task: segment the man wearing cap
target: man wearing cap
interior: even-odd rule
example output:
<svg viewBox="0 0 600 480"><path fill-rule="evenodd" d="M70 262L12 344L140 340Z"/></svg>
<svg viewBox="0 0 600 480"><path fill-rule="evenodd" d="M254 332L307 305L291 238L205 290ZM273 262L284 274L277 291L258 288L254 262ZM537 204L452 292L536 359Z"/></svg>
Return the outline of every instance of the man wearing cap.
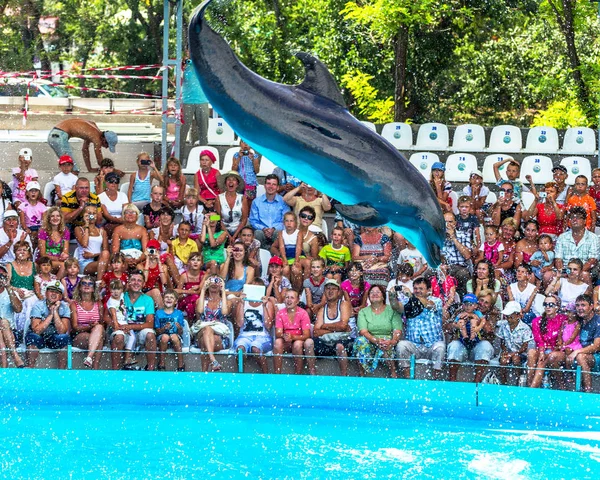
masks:
<svg viewBox="0 0 600 480"><path fill-rule="evenodd" d="M417 359L424 358L431 360L433 364L434 378L437 379L441 377L442 365L445 355L445 341L443 332L442 301L431 294L430 282L422 277L413 280L413 294L422 306L422 311L417 315L407 320L405 340L401 340L396 347L397 356L404 378L410 378L410 358L413 354ZM393 308L397 303L392 303Z"/></svg>
<svg viewBox="0 0 600 480"><path fill-rule="evenodd" d="M345 300L341 292L340 286L336 280L332 279L326 279L324 286L324 295L326 303L317 313L317 317L313 332L314 346L314 352L317 357L324 356L337 356L341 375L347 376L348 359L347 361L348 351L352 349L351 329L348 323L352 313L352 308L350 302Z"/></svg>
<svg viewBox="0 0 600 480"><path fill-rule="evenodd" d="M102 152L102 148L108 148L113 154L116 150L116 146L118 139L116 133L109 131L102 132L94 122L76 118L61 121L49 132L48 139L48 143L59 158L65 154L73 158L73 153L69 141L70 138L74 137L83 139L82 153L85 164L89 172L96 172L99 168L92 168L90 161L89 145L93 144L96 158L99 166L103 158ZM78 172L80 168L74 162L74 170Z"/></svg>
<svg viewBox="0 0 600 480"><path fill-rule="evenodd" d="M459 340L461 329L464 329L467 323L473 315L485 324L486 320L483 314L479 310L479 300L475 294L469 293L464 295L463 300L463 305L477 305L477 308L471 313L464 311L459 312L454 318L450 318L444 325L445 331L454 337L453 341L447 346L447 358L450 363L449 372L449 381L456 381L460 364L468 360L482 366L476 367L475 383L480 383L485 373L485 365L488 365L493 356L494 352L493 346L489 341L482 338L471 348L467 348L464 343Z"/></svg>
<svg viewBox="0 0 600 480"><path fill-rule="evenodd" d="M14 261L15 257L13 249L14 244L19 241L26 241L31 246L31 240L28 234L19 227L19 216L16 210L8 210L4 212L4 220L2 228L0 228L0 263L6 263Z"/></svg>
<svg viewBox="0 0 600 480"><path fill-rule="evenodd" d="M15 337L13 329L15 329L14 314L22 312L22 303L14 288L9 284L7 267L0 265L0 344L10 352L13 358L14 365L18 368L24 368L24 363L15 348ZM6 351L0 351L1 364L3 368L7 367Z"/></svg>
<svg viewBox="0 0 600 480"><path fill-rule="evenodd" d="M151 297L142 293L142 289L144 285L145 279L143 271L137 270L130 273L126 291L123 296L124 304L126 311L127 325L121 325L121 330L114 331L111 336L112 360L112 365L113 369L118 369L122 368L122 355L125 345L125 333L131 332L137 336L137 345L145 347L147 361L146 370L154 370L157 343L154 328L154 319L155 309L154 302Z"/></svg>
<svg viewBox="0 0 600 480"><path fill-rule="evenodd" d="M261 247L269 250L278 237L279 232L284 229L283 222L283 215L291 209L284 201L282 196L277 193L279 185L279 178L273 174L265 176L265 194L256 198L252 204L249 217L249 223L255 230L255 238L261 242Z"/></svg>
<svg viewBox="0 0 600 480"><path fill-rule="evenodd" d="M573 207L570 212L571 230L565 232L558 237L555 248L555 267L559 273L571 258L578 258L584 263L583 270L583 279L586 283L590 283L592 277L597 276L597 271L598 258L600 255L600 242L598 236L586 229L587 212L583 207Z"/></svg>
<svg viewBox="0 0 600 480"><path fill-rule="evenodd" d="M57 280L50 283L46 288L45 299L39 300L33 305L30 316L31 322L29 330L25 333L25 341L27 348L27 368L34 368L39 354L39 348L60 349L57 355L59 369L65 369L67 365L67 355L66 348L70 342L69 327L71 312L67 303L63 301L64 288L61 282Z"/></svg>
<svg viewBox="0 0 600 480"><path fill-rule="evenodd" d="M63 195L73 189L77 181L78 177L72 173L74 163L72 158L68 155L62 155L59 159L59 169L62 171L53 178L53 183L55 187L55 193L59 204Z"/></svg>
<svg viewBox="0 0 600 480"><path fill-rule="evenodd" d="M566 180L568 177L568 172L567 168L563 165L556 165L552 170L554 180L557 185L557 192L556 203L560 205L564 205L566 203L566 199L568 191L568 188L566 184Z"/></svg>
<svg viewBox="0 0 600 480"><path fill-rule="evenodd" d="M515 301L509 301L502 311L503 316L503 320L498 322L497 335L501 342L500 365L506 367L520 367L527 362L527 353L530 348L535 348L535 345L531 328L522 321L522 311L520 303ZM503 384L507 384L507 376L510 372L510 377L514 379L517 376L514 368L501 368L499 373Z"/></svg>
<svg viewBox="0 0 600 480"><path fill-rule="evenodd" d="M71 231L77 226L84 226L83 212L86 206L91 205L97 207L97 212L96 225L101 224L103 220L100 200L96 194L90 192L90 184L88 179L81 177L77 181L74 189L64 194L61 200L61 210L64 216L65 223L68 224Z"/></svg>

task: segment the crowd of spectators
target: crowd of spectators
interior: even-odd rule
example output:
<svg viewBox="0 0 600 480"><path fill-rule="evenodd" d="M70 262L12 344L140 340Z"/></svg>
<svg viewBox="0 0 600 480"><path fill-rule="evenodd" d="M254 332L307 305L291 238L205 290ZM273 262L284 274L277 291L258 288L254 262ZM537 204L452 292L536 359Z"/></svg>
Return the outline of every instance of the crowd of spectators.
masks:
<svg viewBox="0 0 600 480"><path fill-rule="evenodd" d="M179 161L170 157L161 173L147 153L139 153L127 194L118 190L123 175L109 159L102 160L92 193L88 179L72 174L73 160L66 154L60 158L53 205L43 200L30 149L22 149L11 187L4 185L0 234L0 342L2 366L7 367L9 355L15 367L34 367L41 348L58 349L59 368L66 365L65 347L70 344L86 351L85 367L99 368L105 344L110 348L113 369L138 369L136 350L146 351L145 370L165 369L164 352L170 348L177 354L177 370L186 370L184 350L191 346L201 350L203 371L221 371L217 353L231 349L252 354L262 372L271 371L266 353L273 352L272 371L282 372L282 354L293 353L296 373L317 373L316 357L336 356L342 376L348 374L349 357L357 360L359 375L370 375L382 366L391 377L409 377L412 358L430 360L434 378L457 380L461 364L471 360L475 365L475 382L489 380L489 363L496 359L501 367L497 376L502 383L565 388L565 369L581 366L583 389L591 390L591 373L600 368L600 305L598 281L599 245L597 203L600 199L600 170L593 170L591 188L585 176L578 176L573 186L566 186L566 168L554 167L554 181L539 188L519 182L519 163L510 158L495 165L497 202L487 203L489 191L477 170L452 206L452 186L444 177L444 163L433 164L430 184L442 207L447 229L442 265L434 271L415 247L387 227L359 227L338 216L330 232L323 214L335 210L335 201L278 168L264 179L264 194L257 195L257 177L261 156L242 142L230 172L219 172L212 151L202 150L199 170L188 186ZM531 191L536 201L525 209L522 199L523 191ZM507 181L500 178L500 168L506 163ZM20 356L19 344L26 345L25 361Z"/></svg>

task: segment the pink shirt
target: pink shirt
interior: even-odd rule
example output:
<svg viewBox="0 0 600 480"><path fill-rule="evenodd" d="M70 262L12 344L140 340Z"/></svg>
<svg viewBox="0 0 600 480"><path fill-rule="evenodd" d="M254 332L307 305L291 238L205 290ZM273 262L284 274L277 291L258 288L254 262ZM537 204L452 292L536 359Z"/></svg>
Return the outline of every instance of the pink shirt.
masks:
<svg viewBox="0 0 600 480"><path fill-rule="evenodd" d="M359 289L352 286L351 282L348 278L347 280L343 281L340 286L343 291L347 292L350 298L351 304L353 308L359 307L362 301L363 293ZM368 291L370 287L369 283L365 281L364 284L364 291Z"/></svg>
<svg viewBox="0 0 600 480"><path fill-rule="evenodd" d="M25 195L26 191L26 187L27 183L33 180L38 178L38 172L34 169L30 168L24 172L24 178L22 182L18 182L15 177L12 190L13 192L13 202L20 201L25 201L26 199ZM13 177L22 172L21 171L20 167L16 167L12 169Z"/></svg>
<svg viewBox="0 0 600 480"><path fill-rule="evenodd" d="M303 330L310 330L310 319L307 312L303 309L297 306L293 322L290 321L287 312L286 307L278 311L276 316L275 325L276 329L283 329L283 332L293 335L302 335Z"/></svg>
<svg viewBox="0 0 600 480"><path fill-rule="evenodd" d="M166 196L169 201L175 201L179 199L180 188L182 188L180 186L175 179L169 179L168 188L167 186L166 192Z"/></svg>
<svg viewBox="0 0 600 480"><path fill-rule="evenodd" d="M541 331L540 326L541 317L536 317L533 321L531 326L534 339L537 347L546 349L547 348L554 349L556 345L562 324L568 318L563 314L558 314L552 319L548 319L547 324L546 332L544 335Z"/></svg>
<svg viewBox="0 0 600 480"><path fill-rule="evenodd" d="M34 226L41 226L42 219L43 215L48 208L48 207L41 202L39 200L35 206L30 204L26 201L24 201L18 205L18 210L23 211L25 218L25 223L27 228Z"/></svg>
<svg viewBox="0 0 600 480"><path fill-rule="evenodd" d="M217 176L218 170L212 167L208 174L204 174L200 169L196 174L198 182L199 188L199 195L208 200L213 199L221 193L218 188L217 181Z"/></svg>

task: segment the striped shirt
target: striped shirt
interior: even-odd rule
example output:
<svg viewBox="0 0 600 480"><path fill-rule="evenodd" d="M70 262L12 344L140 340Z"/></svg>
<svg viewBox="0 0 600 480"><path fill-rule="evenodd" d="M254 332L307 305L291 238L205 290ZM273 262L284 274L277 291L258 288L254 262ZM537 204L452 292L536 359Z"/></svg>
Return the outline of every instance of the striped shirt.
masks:
<svg viewBox="0 0 600 480"><path fill-rule="evenodd" d="M88 326L92 323L100 321L99 312L98 302L94 302L93 306L91 310L85 310L78 302L74 302L76 308L77 316L77 324L80 326Z"/></svg>
<svg viewBox="0 0 600 480"><path fill-rule="evenodd" d="M344 266L347 261L348 263L351 259L351 255L350 251L348 247L343 245L339 249L335 249L331 244L327 244L319 252L319 257L323 258L326 262L327 266L334 266L332 265Z"/></svg>

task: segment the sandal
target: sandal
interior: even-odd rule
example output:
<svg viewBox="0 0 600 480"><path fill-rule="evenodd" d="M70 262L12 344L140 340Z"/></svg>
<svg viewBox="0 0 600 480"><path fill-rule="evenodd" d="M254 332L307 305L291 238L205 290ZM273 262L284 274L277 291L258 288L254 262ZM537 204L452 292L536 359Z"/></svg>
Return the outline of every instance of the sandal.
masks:
<svg viewBox="0 0 600 480"><path fill-rule="evenodd" d="M213 372L222 370L222 367L217 360L213 360L209 366L210 370L211 371Z"/></svg>
<svg viewBox="0 0 600 480"><path fill-rule="evenodd" d="M93 363L93 361L91 357L89 356L87 356L84 361L83 363L84 367L91 368Z"/></svg>
<svg viewBox="0 0 600 480"><path fill-rule="evenodd" d="M179 372L185 372L186 368L185 370L185 366L181 366L183 367L178 367L176 371Z"/></svg>
<svg viewBox="0 0 600 480"><path fill-rule="evenodd" d="M157 365L156 370L159 371L165 371L165 366L163 365Z"/></svg>

